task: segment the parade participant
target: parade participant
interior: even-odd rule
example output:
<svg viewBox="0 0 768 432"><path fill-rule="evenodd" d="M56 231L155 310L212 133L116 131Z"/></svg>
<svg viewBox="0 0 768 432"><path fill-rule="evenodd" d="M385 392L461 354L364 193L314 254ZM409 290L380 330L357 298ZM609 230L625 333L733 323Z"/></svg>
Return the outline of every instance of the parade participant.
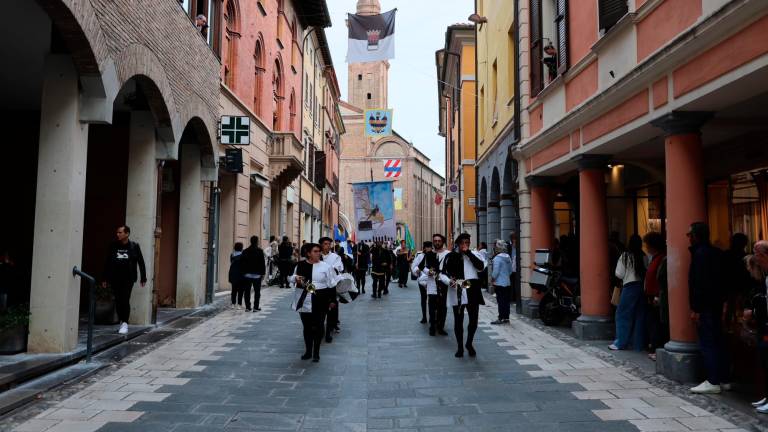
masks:
<svg viewBox="0 0 768 432"><path fill-rule="evenodd" d="M428 305L431 315L433 310L436 320L435 325L437 333L444 336L448 334L444 329L447 315L447 309L446 300L448 287L438 279L437 282L437 294L433 297L428 297ZM441 266L443 261L450 251L445 248L446 238L441 234L433 234L432 242L434 251L438 258L439 263Z"/></svg>
<svg viewBox="0 0 768 432"><path fill-rule="evenodd" d="M401 289L407 287L409 262L412 258L411 255L411 251L409 250L405 240L401 240L400 245L396 252L396 261L398 269L398 285Z"/></svg>
<svg viewBox="0 0 768 432"><path fill-rule="evenodd" d="M429 306L429 321L430 325L429 332L430 336L435 336L437 331L437 323L438 317L437 310L437 306L439 299L438 285L439 263L438 255L433 251L428 251L424 253L423 258L418 266L420 274L418 279L420 284L424 284L428 298Z"/></svg>
<svg viewBox="0 0 768 432"><path fill-rule="evenodd" d="M280 288L288 288L288 277L293 269L293 246L287 236L283 236L282 242L278 247L278 269L280 273L280 281L279 279Z"/></svg>
<svg viewBox="0 0 768 432"><path fill-rule="evenodd" d="M355 283L360 293L365 294L365 288L366 276L370 261L370 248L361 240L358 244L353 247L353 252L355 271Z"/></svg>
<svg viewBox="0 0 768 432"><path fill-rule="evenodd" d="M388 270L386 274L386 282L384 286L384 290L383 294L388 296L389 292L388 287L394 277L396 277L397 265L396 267L397 257L395 251L391 242L389 242L385 248L389 255L389 265Z"/></svg>
<svg viewBox="0 0 768 432"><path fill-rule="evenodd" d="M371 273L373 280L373 289L372 298L381 298L382 294L386 288L386 275L392 262L391 257L391 252L384 247L381 242L376 242L371 252L371 258L372 264Z"/></svg>
<svg viewBox="0 0 768 432"><path fill-rule="evenodd" d="M306 259L298 263L293 275L288 278L290 282L294 284L297 290L293 307L300 315L303 327L303 334L305 345L305 353L301 358L305 360L312 358L314 363L319 361L319 353L324 331L324 323L330 301L335 298L335 289L333 285L335 277L335 271L327 264L321 260L321 246L314 243L308 243L302 246L302 254ZM305 302L309 302L308 306Z"/></svg>
<svg viewBox="0 0 768 432"><path fill-rule="evenodd" d="M420 293L420 301L422 316L420 323L424 324L427 322L426 315L428 293L427 292L427 281L420 278L423 269L425 264L424 259L426 254L432 251L432 242L428 241L424 241L422 251L418 253L414 259L411 269L412 274L418 278L417 280Z"/></svg>
<svg viewBox="0 0 768 432"><path fill-rule="evenodd" d="M340 274L344 272L344 265L342 259L338 254L331 250L333 243L332 239L328 237L323 237L318 240L321 246L322 256L322 261L332 267L336 275ZM334 295L331 300L327 317L325 340L328 344L332 342L332 333L339 330L338 324L339 314L339 303L336 295Z"/></svg>
<svg viewBox="0 0 768 432"><path fill-rule="evenodd" d="M457 238L455 242L458 250L448 254L443 261L440 274L440 280L449 287L447 299L453 309L454 321L454 330L458 346L455 357L463 357L465 346L471 357L475 356L476 352L473 346L473 340L478 324L479 305L485 305L480 286L479 274L485 269L485 262L479 254L470 250L470 235L462 232ZM465 345L463 338L463 323L465 309L469 316L467 340Z"/></svg>

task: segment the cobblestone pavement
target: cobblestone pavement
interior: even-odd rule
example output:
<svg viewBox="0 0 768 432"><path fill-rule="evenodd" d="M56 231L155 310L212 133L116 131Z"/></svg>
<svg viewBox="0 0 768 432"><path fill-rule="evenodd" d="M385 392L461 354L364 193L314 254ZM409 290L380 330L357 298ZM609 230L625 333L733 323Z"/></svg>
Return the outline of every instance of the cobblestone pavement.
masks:
<svg viewBox="0 0 768 432"><path fill-rule="evenodd" d="M419 323L418 293L413 282L409 289L390 288L391 295L377 301L366 295L341 309L342 333L322 347L320 364L298 359L303 351L299 318L289 307L289 291L271 288L263 291L261 313L225 311L175 339L111 372L17 427L15 431L143 431L378 431L382 430L415 431L693 431L702 430L741 431L735 425L590 354L515 318L509 326L491 327L488 323L495 316L495 306L481 307L481 328L476 339L477 358L454 359L455 342L452 336L428 337L426 326Z"/></svg>

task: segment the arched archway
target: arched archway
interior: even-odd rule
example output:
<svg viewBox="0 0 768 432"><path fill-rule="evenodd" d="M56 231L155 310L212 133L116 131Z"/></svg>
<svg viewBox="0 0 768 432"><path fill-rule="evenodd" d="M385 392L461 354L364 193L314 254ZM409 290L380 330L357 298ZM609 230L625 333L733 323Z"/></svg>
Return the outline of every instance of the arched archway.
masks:
<svg viewBox="0 0 768 432"><path fill-rule="evenodd" d="M518 169L517 162L510 154L505 162L502 180L500 202L500 238L504 240L509 241L511 233L517 235L519 230L519 212L517 188L517 183Z"/></svg>
<svg viewBox="0 0 768 432"><path fill-rule="evenodd" d="M487 238L487 215L488 193L487 179L484 176L480 181L480 188L477 200L478 204L476 209L478 224L478 238L475 240L478 245Z"/></svg>
<svg viewBox="0 0 768 432"><path fill-rule="evenodd" d="M500 224L500 211L501 187L500 176L497 168L494 167L491 178L491 182L487 207L487 236L485 240L488 245L492 244L501 237Z"/></svg>

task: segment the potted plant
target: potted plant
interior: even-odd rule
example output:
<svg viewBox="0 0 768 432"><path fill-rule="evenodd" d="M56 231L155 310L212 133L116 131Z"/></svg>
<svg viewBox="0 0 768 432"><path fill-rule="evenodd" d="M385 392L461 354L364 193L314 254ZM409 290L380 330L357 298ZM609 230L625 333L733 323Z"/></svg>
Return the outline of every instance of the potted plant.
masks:
<svg viewBox="0 0 768 432"><path fill-rule="evenodd" d="M30 312L28 303L11 307L1 312L0 313L0 355L15 354L26 351Z"/></svg>
<svg viewBox="0 0 768 432"><path fill-rule="evenodd" d="M111 287L104 287L100 284L95 287L95 319L94 317L95 324L110 325L117 323L116 308L115 299Z"/></svg>

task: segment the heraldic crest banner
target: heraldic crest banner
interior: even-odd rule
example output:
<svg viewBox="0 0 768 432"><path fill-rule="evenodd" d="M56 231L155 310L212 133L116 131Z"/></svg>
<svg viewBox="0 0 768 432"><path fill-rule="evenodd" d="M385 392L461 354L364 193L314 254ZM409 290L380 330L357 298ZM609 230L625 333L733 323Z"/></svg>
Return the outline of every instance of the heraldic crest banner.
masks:
<svg viewBox="0 0 768 432"><path fill-rule="evenodd" d="M369 16L348 14L348 42L347 63L356 63L388 60L394 58L394 38L396 9L382 14Z"/></svg>
<svg viewBox="0 0 768 432"><path fill-rule="evenodd" d="M378 138L392 135L392 122L393 110L389 109L371 109L369 110L365 110L365 135L371 137Z"/></svg>
<svg viewBox="0 0 768 432"><path fill-rule="evenodd" d="M355 208L356 232L356 240L371 241L394 241L396 237L396 227L392 182L388 181L378 182L352 183Z"/></svg>

